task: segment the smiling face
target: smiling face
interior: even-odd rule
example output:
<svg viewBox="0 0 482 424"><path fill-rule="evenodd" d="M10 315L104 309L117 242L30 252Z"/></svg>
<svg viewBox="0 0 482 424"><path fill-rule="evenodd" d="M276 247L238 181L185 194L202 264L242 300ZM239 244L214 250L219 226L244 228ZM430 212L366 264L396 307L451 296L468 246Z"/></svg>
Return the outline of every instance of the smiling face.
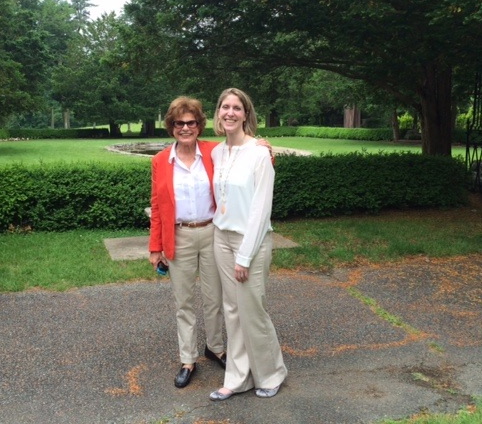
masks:
<svg viewBox="0 0 482 424"><path fill-rule="evenodd" d="M234 135L238 132L254 137L257 130L257 119L253 104L249 96L242 90L235 88L226 88L220 95L217 102L213 122L213 129L217 135L225 135L229 134Z"/></svg>
<svg viewBox="0 0 482 424"><path fill-rule="evenodd" d="M219 107L218 116L219 121L226 134L235 134L243 131L244 123L247 117L245 109L239 97L233 94L228 94L230 95L226 96Z"/></svg>
<svg viewBox="0 0 482 424"><path fill-rule="evenodd" d="M186 124L179 128L175 125L173 127L173 136L181 145L186 147L195 145L195 144L200 132L199 130L199 126L193 127L191 128ZM196 121L194 114L190 113L185 113L176 117L175 121L182 121L186 123L190 121Z"/></svg>

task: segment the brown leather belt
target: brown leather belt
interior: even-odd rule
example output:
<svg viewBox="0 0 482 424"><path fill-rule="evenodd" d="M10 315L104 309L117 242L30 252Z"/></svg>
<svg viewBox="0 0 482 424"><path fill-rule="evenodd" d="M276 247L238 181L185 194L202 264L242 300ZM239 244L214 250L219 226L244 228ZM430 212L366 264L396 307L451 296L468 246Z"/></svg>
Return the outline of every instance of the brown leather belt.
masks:
<svg viewBox="0 0 482 424"><path fill-rule="evenodd" d="M181 228L183 227L194 228L203 227L209 225L211 222L212 224L212 219L209 220L200 222L184 222L178 223L175 225Z"/></svg>

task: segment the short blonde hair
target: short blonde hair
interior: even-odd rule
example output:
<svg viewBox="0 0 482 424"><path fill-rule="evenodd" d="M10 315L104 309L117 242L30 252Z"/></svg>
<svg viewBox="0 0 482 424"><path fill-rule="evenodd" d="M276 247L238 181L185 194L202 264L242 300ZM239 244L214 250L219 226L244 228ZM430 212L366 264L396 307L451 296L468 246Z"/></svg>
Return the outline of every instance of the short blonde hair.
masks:
<svg viewBox="0 0 482 424"><path fill-rule="evenodd" d="M257 129L257 119L253 104L250 98L246 93L239 89L235 88L228 88L223 91L219 97L217 102L216 109L214 115L213 122L213 126L214 130L217 135L225 135L225 131L221 124L218 114L222 103L226 97L230 95L234 95L238 97L243 105L245 112L246 116L246 120L243 125L243 128L246 134L254 137L256 133Z"/></svg>
<svg viewBox="0 0 482 424"><path fill-rule="evenodd" d="M169 135L173 137L174 123L175 120L184 114L188 113L192 113L198 123L199 135L201 135L206 125L206 117L202 109L202 104L199 100L185 96L181 96L172 101L166 114L164 122Z"/></svg>

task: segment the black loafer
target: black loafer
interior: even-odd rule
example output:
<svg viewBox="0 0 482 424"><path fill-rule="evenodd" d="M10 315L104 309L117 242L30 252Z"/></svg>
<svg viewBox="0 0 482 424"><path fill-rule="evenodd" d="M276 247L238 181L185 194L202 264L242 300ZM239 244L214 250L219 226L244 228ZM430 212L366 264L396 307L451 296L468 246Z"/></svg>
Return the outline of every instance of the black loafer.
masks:
<svg viewBox="0 0 482 424"><path fill-rule="evenodd" d="M192 376L196 370L196 364L194 364L193 369L186 368L182 367L178 373L175 378L174 383L177 388L182 388L188 385L190 381Z"/></svg>
<svg viewBox="0 0 482 424"><path fill-rule="evenodd" d="M223 353L221 357L219 357L214 353L206 346L205 349L205 357L211 360L215 361L224 369L226 369L226 353Z"/></svg>

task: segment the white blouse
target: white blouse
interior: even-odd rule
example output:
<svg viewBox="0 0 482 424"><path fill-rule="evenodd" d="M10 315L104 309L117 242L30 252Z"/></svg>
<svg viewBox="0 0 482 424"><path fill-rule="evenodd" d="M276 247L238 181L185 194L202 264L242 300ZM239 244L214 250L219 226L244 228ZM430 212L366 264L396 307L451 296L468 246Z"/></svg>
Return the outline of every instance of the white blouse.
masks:
<svg viewBox="0 0 482 424"><path fill-rule="evenodd" d="M241 146L233 146L230 154L228 147L225 142L221 143L213 149L212 156L214 167L214 193L217 206L213 220L215 226L221 230L230 230L245 235L236 256L236 263L245 267L249 267L251 261L256 254L267 232L272 230L270 220L272 205L274 181L275 175L268 148L256 145L254 137Z"/></svg>
<svg viewBox="0 0 482 424"><path fill-rule="evenodd" d="M199 222L206 221L213 218L214 210L214 204L211 192L211 184L202 160L202 154L196 142L196 151L195 162L188 169L178 157L175 146L171 150L169 162L174 164L173 183L174 187L175 201L176 223L185 222Z"/></svg>

